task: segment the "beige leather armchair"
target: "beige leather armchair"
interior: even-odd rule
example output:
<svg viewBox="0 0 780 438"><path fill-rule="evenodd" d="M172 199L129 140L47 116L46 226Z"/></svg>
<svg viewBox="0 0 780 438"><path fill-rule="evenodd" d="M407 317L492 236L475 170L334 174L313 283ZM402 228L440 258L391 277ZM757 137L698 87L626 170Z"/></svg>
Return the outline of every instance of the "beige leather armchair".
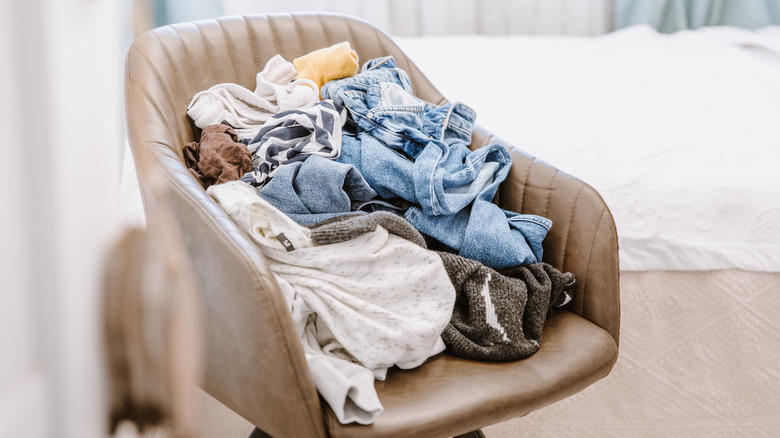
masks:
<svg viewBox="0 0 780 438"><path fill-rule="evenodd" d="M544 243L544 261L577 276L577 296L547 321L540 351L526 360L502 363L473 362L440 353L415 370L391 370L386 380L375 385L385 410L372 426L341 425L320 398L309 376L302 349L285 302L260 250L212 200L184 167L181 148L200 134L185 112L193 94L221 82L235 82L253 90L256 74L270 57L280 52L288 60L347 39L362 61L391 54L410 75L416 96L438 105L447 101L386 34L364 21L337 15L300 14L237 16L162 27L143 34L131 45L126 62L126 111L129 139L134 156L150 151L152 165L163 171L170 192L167 198L184 237L187 250L200 283L204 307L205 358L202 389L272 437L441 437L458 435L534 411L573 394L609 374L617 357L619 328L618 242L613 219L601 196L587 184L507 144L513 160L510 176L501 186L496 202L508 210L545 216L555 223ZM474 132L472 149L502 140L480 127ZM146 215L155 215L155 201L140 177Z"/></svg>

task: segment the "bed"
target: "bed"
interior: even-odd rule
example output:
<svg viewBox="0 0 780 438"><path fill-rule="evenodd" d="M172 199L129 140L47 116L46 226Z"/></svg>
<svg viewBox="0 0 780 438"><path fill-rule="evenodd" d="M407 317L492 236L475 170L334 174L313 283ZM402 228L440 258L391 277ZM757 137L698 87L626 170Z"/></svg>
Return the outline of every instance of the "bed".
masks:
<svg viewBox="0 0 780 438"><path fill-rule="evenodd" d="M513 144L593 185L608 202L617 223L620 246L622 315L620 357L611 375L582 393L525 417L485 429L488 437L532 436L536 437L675 436L780 436L780 169L780 27L752 31L721 26L661 35L648 26L639 25L596 37L550 36L464 36L397 38L399 44L448 98L472 105L487 128Z"/></svg>

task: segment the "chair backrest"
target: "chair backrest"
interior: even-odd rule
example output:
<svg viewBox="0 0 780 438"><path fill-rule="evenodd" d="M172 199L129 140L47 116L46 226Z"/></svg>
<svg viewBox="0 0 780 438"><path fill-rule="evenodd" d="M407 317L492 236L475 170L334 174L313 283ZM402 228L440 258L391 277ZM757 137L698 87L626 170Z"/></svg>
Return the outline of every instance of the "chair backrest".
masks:
<svg viewBox="0 0 780 438"><path fill-rule="evenodd" d="M317 49L343 41L349 41L360 57L361 62L375 57L393 55L400 66L410 74L415 94L430 103L442 103L444 98L392 40L379 29L360 19L328 14L266 15L237 16L171 25L155 29L140 36L130 48L127 65L128 95L132 101L144 99L155 108L155 113L145 112L134 113L128 107L128 117L132 126L145 126L162 130L149 132L130 131L134 144L153 142L169 145L179 155L184 144L195 140L196 129L186 115L186 108L194 94L218 83L232 82L254 90L257 73L273 55L280 54L288 61Z"/></svg>

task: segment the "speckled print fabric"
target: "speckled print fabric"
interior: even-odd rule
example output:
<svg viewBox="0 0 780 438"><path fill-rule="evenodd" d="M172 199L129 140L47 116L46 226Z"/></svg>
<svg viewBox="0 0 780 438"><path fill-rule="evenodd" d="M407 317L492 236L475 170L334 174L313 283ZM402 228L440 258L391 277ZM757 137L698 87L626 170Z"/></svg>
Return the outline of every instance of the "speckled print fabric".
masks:
<svg viewBox="0 0 780 438"><path fill-rule="evenodd" d="M449 352L454 355L470 359L498 361L517 360L534 354L540 347L544 322L553 308L568 302L574 289L575 277L570 273L562 273L547 263L538 263L496 271L475 260L444 252L436 252L441 258L456 292L456 301L452 317L442 336ZM374 230L379 226L422 247L426 246L423 236L408 222L401 217L387 212L376 212L372 214L339 216L310 226L311 238L315 245L328 244L351 239Z"/></svg>
<svg viewBox="0 0 780 438"><path fill-rule="evenodd" d="M444 345L440 336L451 317L455 299L455 291L439 256L380 227L349 240L321 246L313 246L310 230L299 225L257 195L256 190L244 182L235 181L210 187L207 191L225 210L258 244L269 262L270 267L281 281L299 329L315 383L341 422L371 423L378 413L375 405L361 406L348 389L349 385L360 384L361 392L373 391L373 382L362 374L356 379L349 379L355 369L343 362L351 362L363 366L377 378L383 379L387 369L394 365L404 368L416 367L433 355L443 351ZM333 376L321 376L322 371L329 369ZM326 398L341 393L341 399ZM320 366L323 360L327 361L328 366Z"/></svg>

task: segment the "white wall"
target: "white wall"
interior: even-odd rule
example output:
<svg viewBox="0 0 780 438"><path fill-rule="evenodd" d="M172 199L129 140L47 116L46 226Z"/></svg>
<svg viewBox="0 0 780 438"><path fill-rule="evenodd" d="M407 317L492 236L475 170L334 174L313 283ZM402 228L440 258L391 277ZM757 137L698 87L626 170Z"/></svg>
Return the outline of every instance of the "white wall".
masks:
<svg viewBox="0 0 780 438"><path fill-rule="evenodd" d="M115 231L122 136L122 31L127 28L119 9L127 2L111 0L4 0L0 17L0 133L0 153L4 180L0 187L0 316L0 437L96 437L105 435L104 390L100 322L100 273L105 245Z"/></svg>

